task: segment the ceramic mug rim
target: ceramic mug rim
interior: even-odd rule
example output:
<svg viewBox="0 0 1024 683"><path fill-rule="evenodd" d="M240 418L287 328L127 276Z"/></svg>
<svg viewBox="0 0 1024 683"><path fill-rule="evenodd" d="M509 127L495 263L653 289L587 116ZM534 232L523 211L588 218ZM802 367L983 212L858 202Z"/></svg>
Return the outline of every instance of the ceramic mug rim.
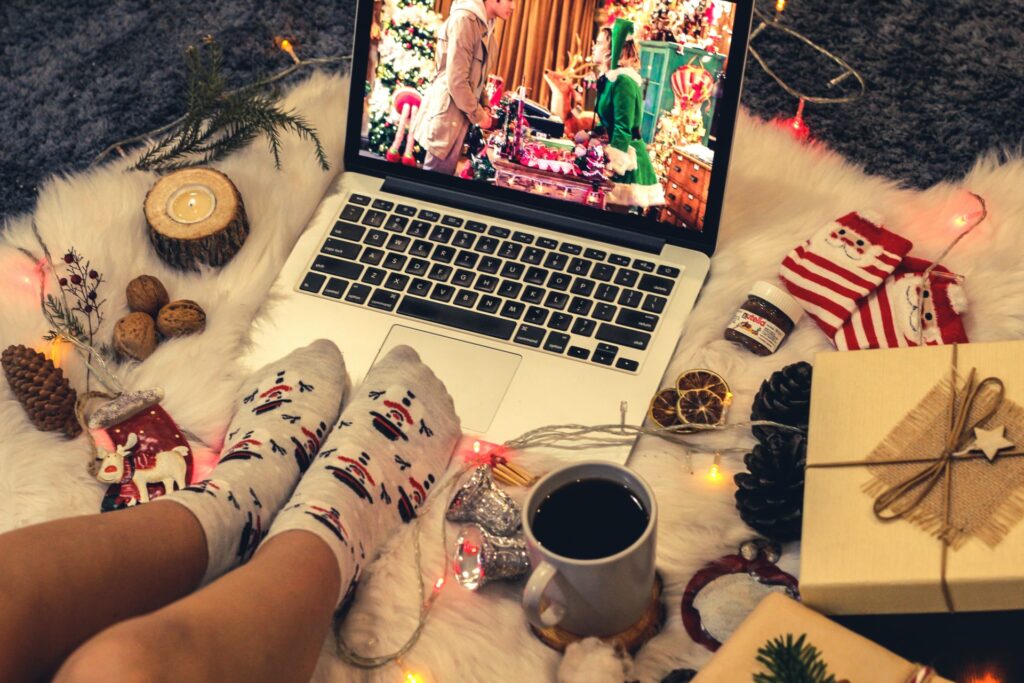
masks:
<svg viewBox="0 0 1024 683"><path fill-rule="evenodd" d="M647 542L654 532L657 518L657 502L653 491L644 478L630 468L603 460L587 460L569 464L554 470L543 476L534 486L527 496L521 509L521 525L525 536L529 544L537 548L542 554L550 556L562 564L576 566L594 566L611 563L627 556ZM548 481L568 470L588 466L599 466L608 468L624 474L640 487L650 503L647 526L634 542L622 550L614 554L592 559L584 559L572 558L555 552L540 543L533 534L530 522L530 513L535 506L534 499ZM609 478L596 476L588 478L594 479Z"/></svg>

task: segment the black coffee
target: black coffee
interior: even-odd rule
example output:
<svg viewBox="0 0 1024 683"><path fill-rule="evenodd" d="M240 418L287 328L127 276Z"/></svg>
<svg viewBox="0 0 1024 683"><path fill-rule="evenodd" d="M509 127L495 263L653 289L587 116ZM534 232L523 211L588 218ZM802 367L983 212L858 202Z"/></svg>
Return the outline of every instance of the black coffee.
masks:
<svg viewBox="0 0 1024 683"><path fill-rule="evenodd" d="M555 490L541 501L533 517L531 528L535 537L543 547L559 555L575 559L597 559L615 554L629 547L642 535L648 524L648 514L641 501L623 484L605 479L583 479L565 485Z"/></svg>

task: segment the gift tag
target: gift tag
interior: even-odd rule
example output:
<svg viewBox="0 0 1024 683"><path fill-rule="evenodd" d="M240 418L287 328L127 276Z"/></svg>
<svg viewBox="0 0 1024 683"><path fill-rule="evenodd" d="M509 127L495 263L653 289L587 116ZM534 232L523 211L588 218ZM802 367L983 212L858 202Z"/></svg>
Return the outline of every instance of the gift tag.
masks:
<svg viewBox="0 0 1024 683"><path fill-rule="evenodd" d="M716 651L766 595L772 592L780 592L799 600L798 582L796 578L780 569L775 563L780 554L776 546L758 540L741 544L740 554L724 556L708 564L692 577L683 594L681 609L684 626L692 639L712 651Z"/></svg>
<svg viewBox="0 0 1024 683"><path fill-rule="evenodd" d="M93 412L87 423L98 446L98 468L95 477L102 483L109 484L101 505L102 512L120 509L147 502L172 490L186 487L190 483L193 467L193 456L190 444L172 418L159 404L163 396L158 389L121 395Z"/></svg>

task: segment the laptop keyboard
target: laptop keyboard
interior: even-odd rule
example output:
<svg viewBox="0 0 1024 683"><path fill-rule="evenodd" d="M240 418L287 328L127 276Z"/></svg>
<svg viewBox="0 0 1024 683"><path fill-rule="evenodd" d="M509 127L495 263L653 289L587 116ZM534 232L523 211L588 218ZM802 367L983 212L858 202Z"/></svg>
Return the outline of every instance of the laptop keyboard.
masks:
<svg viewBox="0 0 1024 683"><path fill-rule="evenodd" d="M680 272L678 268L475 221L354 193L298 286L301 291L442 325L531 348L636 373Z"/></svg>

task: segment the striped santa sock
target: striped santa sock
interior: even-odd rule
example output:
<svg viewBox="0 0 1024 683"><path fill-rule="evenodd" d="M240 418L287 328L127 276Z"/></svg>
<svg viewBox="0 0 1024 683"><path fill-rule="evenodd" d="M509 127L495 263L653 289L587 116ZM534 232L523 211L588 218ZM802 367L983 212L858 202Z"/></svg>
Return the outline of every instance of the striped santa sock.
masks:
<svg viewBox="0 0 1024 683"><path fill-rule="evenodd" d="M818 230L811 238L788 254L781 264L780 275L788 290L800 303L811 318L832 338L869 294L875 291L895 269L913 245L910 241L852 212Z"/></svg>
<svg viewBox="0 0 1024 683"><path fill-rule="evenodd" d="M968 339L960 316L966 309L966 298L954 275L942 265L938 266L929 274L927 284L922 287L924 271L933 264L928 261L908 256L881 287L865 299L834 337L837 349L845 350L967 343Z"/></svg>

